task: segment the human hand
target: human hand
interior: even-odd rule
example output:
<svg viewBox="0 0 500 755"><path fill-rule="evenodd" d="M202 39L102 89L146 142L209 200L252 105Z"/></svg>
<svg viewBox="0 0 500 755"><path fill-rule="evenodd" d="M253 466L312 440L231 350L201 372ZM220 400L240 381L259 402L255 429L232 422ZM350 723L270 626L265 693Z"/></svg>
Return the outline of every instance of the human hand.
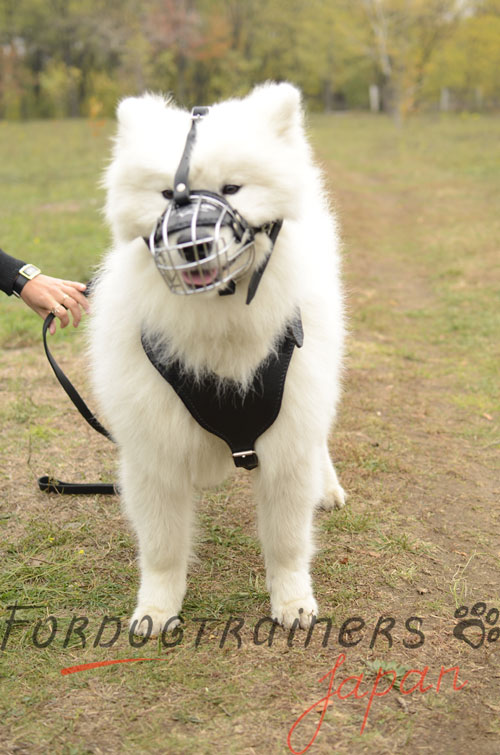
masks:
<svg viewBox="0 0 500 755"><path fill-rule="evenodd" d="M40 274L25 284L21 292L21 299L44 319L52 312L60 321L62 329L70 323L69 311L72 315L74 327L78 326L81 319L82 310L89 312L89 304L83 293L86 289L85 285L79 282L64 280ZM54 335L56 328L56 323L54 319L49 328L50 333Z"/></svg>

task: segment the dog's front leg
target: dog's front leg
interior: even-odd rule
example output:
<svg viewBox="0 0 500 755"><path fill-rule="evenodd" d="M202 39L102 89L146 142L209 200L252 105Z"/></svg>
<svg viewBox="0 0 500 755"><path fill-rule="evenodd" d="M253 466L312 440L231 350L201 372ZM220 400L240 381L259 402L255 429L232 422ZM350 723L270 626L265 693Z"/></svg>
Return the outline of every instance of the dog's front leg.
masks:
<svg viewBox="0 0 500 755"><path fill-rule="evenodd" d="M122 461L122 493L125 509L133 525L139 541L139 558L141 577L137 606L131 619L131 626L136 634L146 634L150 629L147 621L141 621L146 615L152 618L151 636L158 636L170 618L179 615L186 588L187 565L190 552L191 529L193 510L193 491L191 485L177 474L171 474L163 467L151 464L146 467L139 465L136 459ZM177 622L169 622L169 628L173 629Z"/></svg>
<svg viewBox="0 0 500 755"><path fill-rule="evenodd" d="M302 628L308 628L313 616L317 616L317 605L313 594L309 568L314 549L312 528L314 508L321 498L323 490L323 479L320 454L309 452L308 457L280 459L277 454L269 453L259 469L255 481L255 489L258 507L259 533L264 553L268 588L270 593L272 617L288 629L297 618Z"/></svg>

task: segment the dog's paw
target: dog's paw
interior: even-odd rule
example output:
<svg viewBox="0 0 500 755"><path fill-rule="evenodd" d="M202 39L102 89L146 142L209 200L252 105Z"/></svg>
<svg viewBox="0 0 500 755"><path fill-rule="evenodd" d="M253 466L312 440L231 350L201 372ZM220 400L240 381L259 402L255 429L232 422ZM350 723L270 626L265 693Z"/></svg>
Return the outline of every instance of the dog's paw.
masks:
<svg viewBox="0 0 500 755"><path fill-rule="evenodd" d="M130 621L130 630L134 635L150 637L158 637L164 630L168 631L172 631L180 624L180 620L177 615L170 612L159 609L153 606L139 606L134 613Z"/></svg>
<svg viewBox="0 0 500 755"><path fill-rule="evenodd" d="M317 603L312 595L307 598L298 599L284 603L278 604L272 606L272 616L273 620L280 624L286 629L290 629L297 620L300 628L305 629L309 628L314 617L317 617L318 610Z"/></svg>
<svg viewBox="0 0 500 755"><path fill-rule="evenodd" d="M342 487L339 484L327 491L327 492L320 502L318 507L323 510L330 511L334 509L340 509L344 507L346 502L347 496Z"/></svg>

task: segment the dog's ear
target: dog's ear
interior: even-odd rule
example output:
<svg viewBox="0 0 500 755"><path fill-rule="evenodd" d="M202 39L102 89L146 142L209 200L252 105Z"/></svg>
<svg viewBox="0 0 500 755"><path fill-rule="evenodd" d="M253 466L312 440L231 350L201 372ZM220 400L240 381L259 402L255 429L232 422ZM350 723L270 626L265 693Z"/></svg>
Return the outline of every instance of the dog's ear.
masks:
<svg viewBox="0 0 500 755"><path fill-rule="evenodd" d="M268 122L278 137L286 139L291 139L298 129L302 129L303 121L302 98L299 90L290 83L277 83L270 82L255 87L249 98L253 106L257 108L264 121Z"/></svg>
<svg viewBox="0 0 500 755"><path fill-rule="evenodd" d="M135 97L128 97L120 102L117 108L117 112L116 112L118 124L122 127L130 126L133 121L134 121L141 104L143 98Z"/></svg>
<svg viewBox="0 0 500 755"><path fill-rule="evenodd" d="M129 97L122 100L119 104L117 110L117 119L120 129L123 130L134 127L135 125L144 121L153 120L161 113L164 113L167 108L172 107L171 100L160 95L146 94L140 97Z"/></svg>

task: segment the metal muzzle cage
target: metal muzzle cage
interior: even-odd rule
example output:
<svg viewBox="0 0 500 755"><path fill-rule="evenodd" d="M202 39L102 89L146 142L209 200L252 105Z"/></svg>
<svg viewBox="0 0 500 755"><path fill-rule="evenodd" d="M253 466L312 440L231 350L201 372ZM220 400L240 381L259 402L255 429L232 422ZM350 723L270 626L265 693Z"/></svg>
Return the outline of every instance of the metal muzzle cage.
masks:
<svg viewBox="0 0 500 755"><path fill-rule="evenodd" d="M218 289L220 295L233 294L236 286L235 281L246 273L252 266L255 256L255 237L257 233L266 233L270 242L270 248L264 261L252 273L247 292L247 305L253 300L282 225L282 220L276 220L254 228L231 206L224 196L207 191L190 191L189 186L190 157L196 137L196 123L208 114L209 108L193 108L191 126L174 180L173 196L150 236L144 239L154 258L157 267L172 292L176 294L189 295Z"/></svg>
<svg viewBox="0 0 500 755"><path fill-rule="evenodd" d="M170 201L165 212L160 218L149 239L149 247L159 271L173 293L188 295L224 288L232 281L244 275L250 268L254 260L255 250L254 245L255 235L253 230L232 206L221 196L207 192L195 191L190 193L188 203L178 206L174 201Z"/></svg>

